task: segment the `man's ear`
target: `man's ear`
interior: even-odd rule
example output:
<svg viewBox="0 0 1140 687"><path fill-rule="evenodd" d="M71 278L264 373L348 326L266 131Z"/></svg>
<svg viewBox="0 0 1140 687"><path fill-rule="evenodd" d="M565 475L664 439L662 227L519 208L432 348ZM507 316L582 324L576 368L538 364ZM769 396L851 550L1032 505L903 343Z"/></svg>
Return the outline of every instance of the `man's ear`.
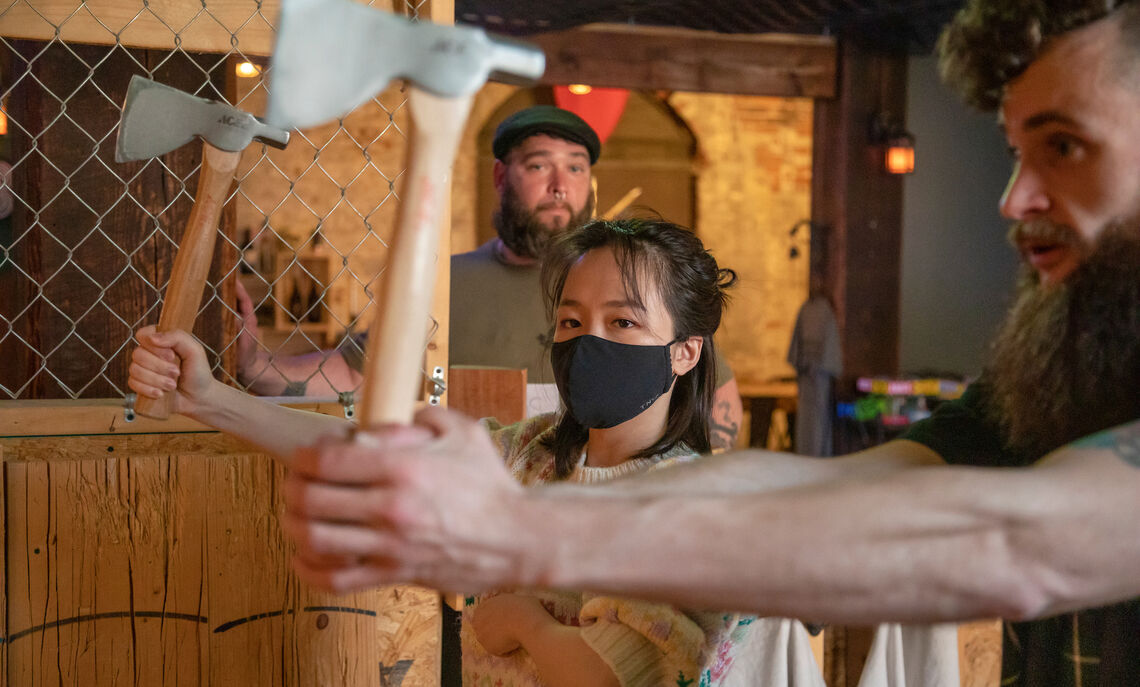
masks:
<svg viewBox="0 0 1140 687"><path fill-rule="evenodd" d="M506 183L507 165L503 162L495 158L493 165L493 182L497 194L501 197Z"/></svg>
<svg viewBox="0 0 1140 687"><path fill-rule="evenodd" d="M671 354L672 370L674 374L681 376L692 370L699 361L703 347L703 338L699 336L693 336L672 345Z"/></svg>

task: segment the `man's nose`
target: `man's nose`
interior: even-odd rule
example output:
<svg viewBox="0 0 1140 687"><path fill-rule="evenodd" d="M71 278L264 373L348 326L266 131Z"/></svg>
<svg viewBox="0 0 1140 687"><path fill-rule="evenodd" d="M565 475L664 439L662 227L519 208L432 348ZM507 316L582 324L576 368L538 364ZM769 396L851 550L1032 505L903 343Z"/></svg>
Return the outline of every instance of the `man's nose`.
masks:
<svg viewBox="0 0 1140 687"><path fill-rule="evenodd" d="M1041 179L1032 169L1026 169L1019 160L1015 165L1009 181L1000 201L1000 210L1003 216L1011 220L1022 221L1044 214L1050 209L1050 202Z"/></svg>
<svg viewBox="0 0 1140 687"><path fill-rule="evenodd" d="M548 191L558 199L561 200L565 198L567 190L567 175L559 169L555 168L551 172L549 182Z"/></svg>

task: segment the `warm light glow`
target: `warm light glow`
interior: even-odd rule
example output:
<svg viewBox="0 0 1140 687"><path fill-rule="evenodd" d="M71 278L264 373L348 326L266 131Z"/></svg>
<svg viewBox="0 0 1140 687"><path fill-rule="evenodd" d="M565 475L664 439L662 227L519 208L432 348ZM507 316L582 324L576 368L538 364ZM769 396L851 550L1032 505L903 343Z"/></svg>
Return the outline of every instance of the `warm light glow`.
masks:
<svg viewBox="0 0 1140 687"><path fill-rule="evenodd" d="M915 151L912 145L900 143L896 143L888 147L886 157L886 170L892 174L908 174L914 172L915 166Z"/></svg>
<svg viewBox="0 0 1140 687"><path fill-rule="evenodd" d="M7 135L8 131L8 120L5 108L0 107L0 135Z"/></svg>
<svg viewBox="0 0 1140 687"><path fill-rule="evenodd" d="M260 66L248 61L244 61L237 64L235 68L235 73L240 77L251 77L258 76L262 71Z"/></svg>
<svg viewBox="0 0 1140 687"><path fill-rule="evenodd" d="M593 90L591 86L584 84L572 84L568 86L568 90L573 94L578 95L584 95L588 94Z"/></svg>

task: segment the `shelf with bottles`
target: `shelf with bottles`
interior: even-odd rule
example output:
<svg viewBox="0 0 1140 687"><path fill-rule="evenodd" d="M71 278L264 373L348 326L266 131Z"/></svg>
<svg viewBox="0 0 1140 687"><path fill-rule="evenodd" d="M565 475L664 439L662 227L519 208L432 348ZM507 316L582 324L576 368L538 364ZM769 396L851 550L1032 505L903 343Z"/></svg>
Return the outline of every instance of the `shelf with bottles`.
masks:
<svg viewBox="0 0 1140 687"><path fill-rule="evenodd" d="M313 238L299 250L280 248L275 256L276 268L272 288L275 302L273 309L273 328L278 331L300 331L320 336L321 345L330 345L342 327L334 316L334 280L342 263L341 257L322 243L319 231L314 231Z"/></svg>

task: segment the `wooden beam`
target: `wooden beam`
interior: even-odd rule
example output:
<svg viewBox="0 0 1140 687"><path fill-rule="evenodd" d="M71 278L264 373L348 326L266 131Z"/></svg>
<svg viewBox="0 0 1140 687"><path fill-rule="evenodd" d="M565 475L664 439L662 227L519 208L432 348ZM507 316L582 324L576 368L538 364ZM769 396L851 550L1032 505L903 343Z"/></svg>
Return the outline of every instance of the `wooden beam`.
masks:
<svg viewBox="0 0 1140 687"><path fill-rule="evenodd" d="M660 89L789 97L833 98L836 91L836 43L831 37L772 34L754 35L731 35L675 28L598 24L570 30L527 37L543 48L547 56L546 72L542 81L549 84L583 83L598 86L643 89Z"/></svg>
<svg viewBox="0 0 1140 687"><path fill-rule="evenodd" d="M138 435L192 433L217 433L214 429L177 414L164 422L139 416L129 423L125 420L122 399L50 400L21 400L0 402L0 438L93 435ZM296 398L297 403L288 402L287 407L343 417L343 407L337 403L306 402L305 398Z"/></svg>
<svg viewBox="0 0 1140 687"><path fill-rule="evenodd" d="M81 5L74 0L27 0L11 4L0 16L0 36L48 41L58 38L64 42L110 45L120 44L129 47L156 49L174 49L177 38L178 47L188 52L227 53L234 49L233 38L237 38L236 48L245 56L265 56L271 53L280 0L210 0L207 13L200 3L181 0L150 0L144 9L141 0L88 0ZM393 1L375 0L370 6L393 12ZM432 12L433 21L444 21Z"/></svg>

